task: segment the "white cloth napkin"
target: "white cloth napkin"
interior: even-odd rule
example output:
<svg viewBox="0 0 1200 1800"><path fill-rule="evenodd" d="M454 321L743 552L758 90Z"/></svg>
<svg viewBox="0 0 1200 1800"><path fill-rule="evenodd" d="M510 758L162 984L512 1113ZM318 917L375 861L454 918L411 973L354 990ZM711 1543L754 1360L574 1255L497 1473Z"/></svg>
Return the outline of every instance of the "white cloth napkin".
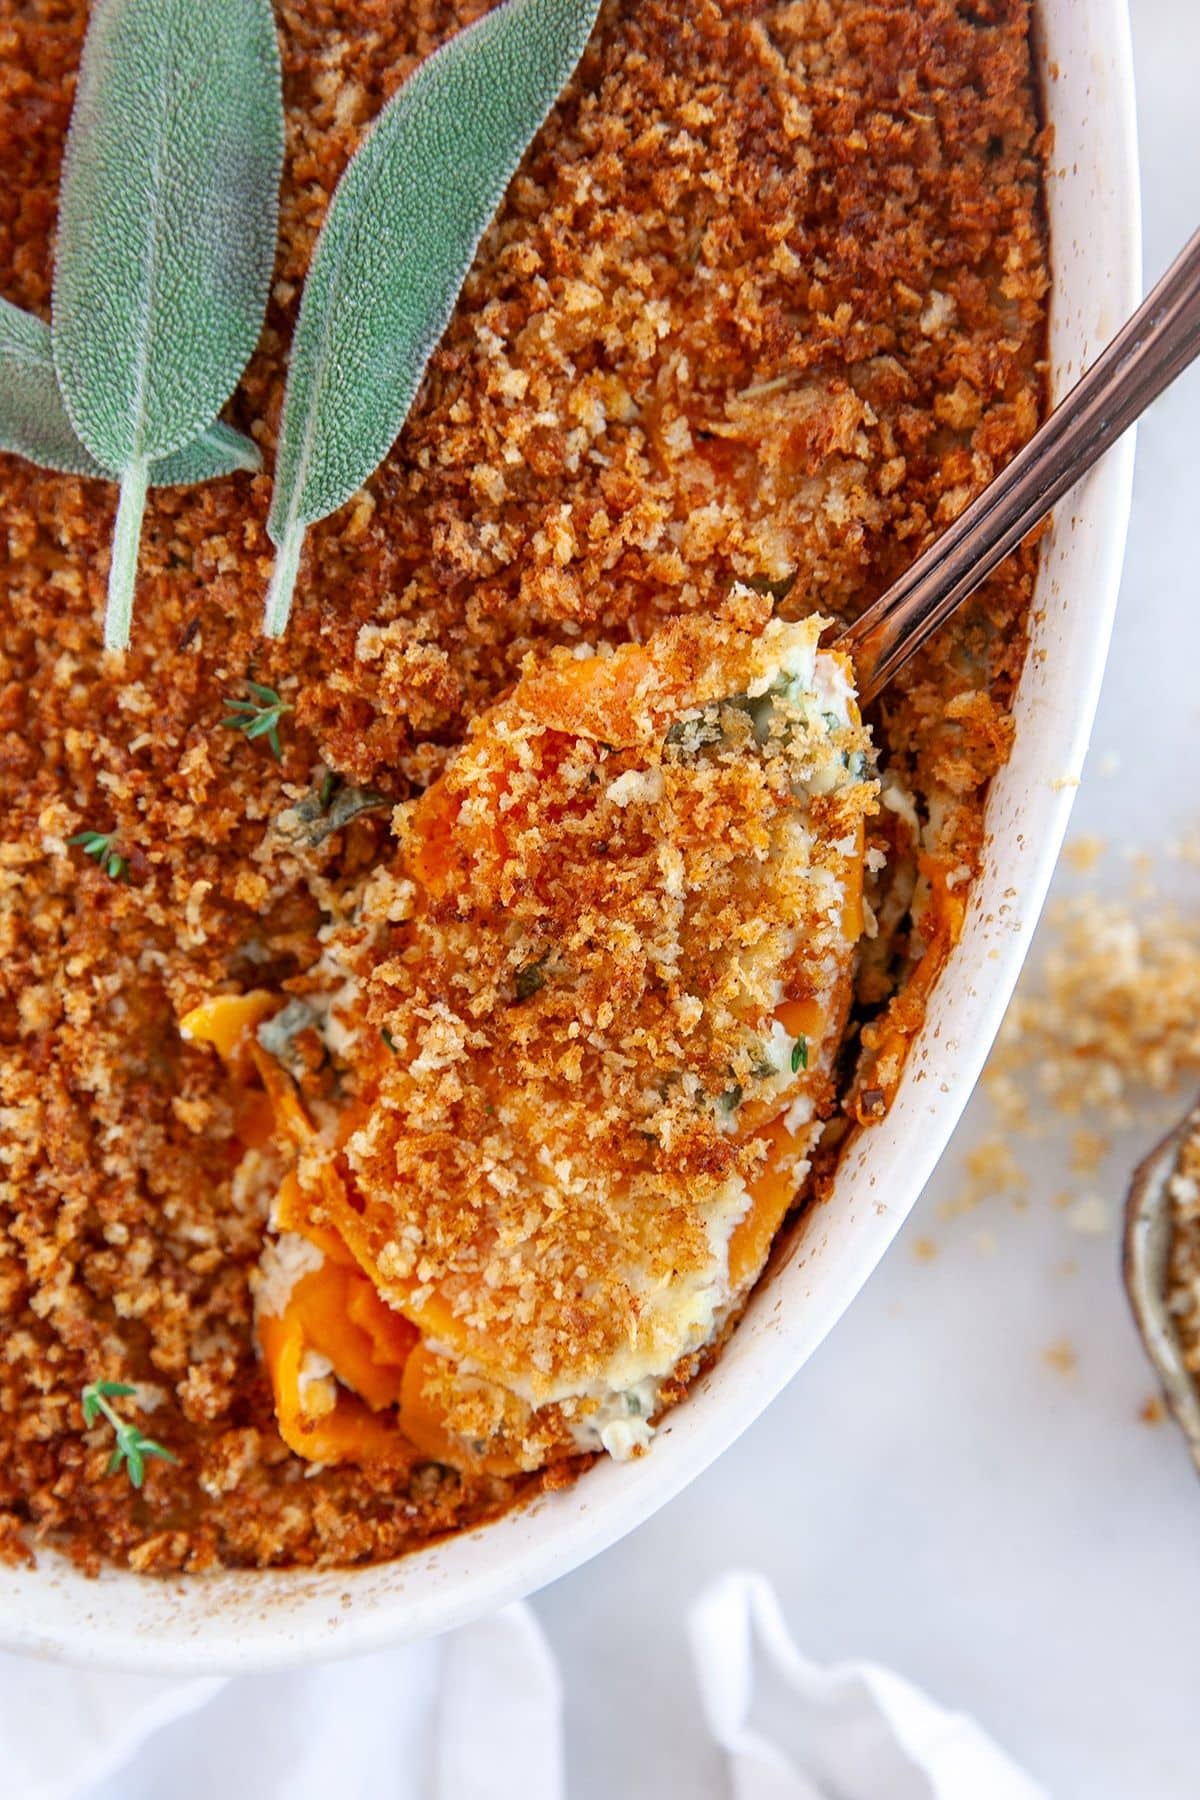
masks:
<svg viewBox="0 0 1200 1800"><path fill-rule="evenodd" d="M285 1674L185 1681L91 1673L0 1655L0 1795L6 1800L170 1800L329 1800L330 1793L376 1800L565 1800L561 1684L555 1660L530 1609L517 1605L444 1638ZM820 1669L795 1648L771 1586L762 1575L730 1573L705 1590L689 1613L688 1630L703 1717L663 1720L663 1733L707 1729L725 1751L733 1800L1047 1800L1045 1796L970 1719L946 1712L897 1674L865 1662Z"/></svg>
<svg viewBox="0 0 1200 1800"><path fill-rule="evenodd" d="M88 1672L0 1655L0 1795L5 1800L233 1800L330 1800L330 1795L375 1800L559 1800L564 1791L559 1670L530 1609L515 1605L444 1638L281 1674L184 1681Z"/></svg>
<svg viewBox="0 0 1200 1800"><path fill-rule="evenodd" d="M727 1755L734 1800L1022 1800L1048 1800L1044 1790L1026 1776L971 1719L943 1710L909 1682L880 1665L857 1661L823 1669L802 1655L788 1632L776 1595L764 1576L735 1571L706 1589L689 1613L687 1630L708 1727Z"/></svg>

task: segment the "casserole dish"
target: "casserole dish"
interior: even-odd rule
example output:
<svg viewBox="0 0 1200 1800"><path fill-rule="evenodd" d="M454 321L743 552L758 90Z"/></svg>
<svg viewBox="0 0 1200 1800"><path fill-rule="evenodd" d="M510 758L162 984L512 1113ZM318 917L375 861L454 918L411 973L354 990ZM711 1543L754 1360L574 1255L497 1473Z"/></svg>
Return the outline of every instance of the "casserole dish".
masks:
<svg viewBox="0 0 1200 1800"><path fill-rule="evenodd" d="M985 868L973 891L962 937L939 983L895 1103L884 1122L849 1145L831 1199L787 1230L740 1326L718 1363L664 1422L652 1455L627 1464L600 1463L574 1486L392 1564L319 1572L238 1573L151 1582L112 1570L91 1581L45 1551L36 1570L0 1571L0 1641L10 1648L71 1660L164 1673L280 1667L444 1631L561 1575L637 1525L725 1450L804 1363L866 1280L907 1216L966 1103L1016 980L1061 842L1099 688L1118 582L1130 488L1132 447L1128 440L1062 508L1042 547L1031 647L1017 700L1015 749L989 794ZM1053 134L1046 177L1052 266L1051 393L1060 392L1111 336L1136 301L1139 243L1128 21L1123 0L1099 0L1085 11L1064 0L1045 0L1039 11L1045 109Z"/></svg>

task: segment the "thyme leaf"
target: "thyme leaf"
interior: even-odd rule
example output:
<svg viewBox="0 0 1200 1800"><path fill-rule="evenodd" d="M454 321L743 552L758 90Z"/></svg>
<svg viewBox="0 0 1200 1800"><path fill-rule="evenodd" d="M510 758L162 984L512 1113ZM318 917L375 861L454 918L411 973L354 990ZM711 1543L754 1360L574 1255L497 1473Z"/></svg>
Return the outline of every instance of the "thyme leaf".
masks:
<svg viewBox="0 0 1200 1800"><path fill-rule="evenodd" d="M127 859L111 849L115 833L103 833L85 828L67 840L70 846L83 848L85 855L95 860L111 880L129 882Z"/></svg>
<svg viewBox="0 0 1200 1800"><path fill-rule="evenodd" d="M277 637L287 624L306 528L341 506L380 464L405 421L429 358L447 323L483 233L525 151L579 60L595 20L600 0L506 0L424 59L380 114L338 183L319 235L302 297L287 380L268 530L278 553L266 600L264 631Z"/></svg>
<svg viewBox="0 0 1200 1800"><path fill-rule="evenodd" d="M277 691L246 677L244 683L247 693L244 697L225 697L224 704L230 708L230 713L220 721L221 726L241 732L250 740L265 737L275 760L281 761L281 748L278 730L282 717L293 710L291 704L283 701Z"/></svg>
<svg viewBox="0 0 1200 1800"><path fill-rule="evenodd" d="M211 424L248 362L262 324L273 265L283 133L279 54L269 0L98 0L85 37L60 189L52 326L53 355L61 395L73 429L103 470L120 481L105 623L105 646L120 649L128 644L142 516L152 463L180 450Z"/></svg>
<svg viewBox="0 0 1200 1800"><path fill-rule="evenodd" d="M802 1069L807 1070L809 1065L809 1052L807 1039L804 1034L800 1034L795 1040L791 1054L791 1070L794 1075Z"/></svg>

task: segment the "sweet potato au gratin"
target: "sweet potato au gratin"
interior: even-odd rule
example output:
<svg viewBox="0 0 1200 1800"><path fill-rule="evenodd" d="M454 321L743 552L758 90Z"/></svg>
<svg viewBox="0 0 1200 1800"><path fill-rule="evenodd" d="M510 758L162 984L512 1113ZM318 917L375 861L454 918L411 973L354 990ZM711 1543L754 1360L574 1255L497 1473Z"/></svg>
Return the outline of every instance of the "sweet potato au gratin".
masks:
<svg viewBox="0 0 1200 1800"><path fill-rule="evenodd" d="M143 1571L384 1559L571 1478L594 1454L652 1455L655 1424L722 1345L789 1209L822 1200L843 1139L885 1110L979 862L985 785L1005 755L1034 559L1022 551L861 722L847 669L817 639L869 603L1032 432L1039 418L1046 276L1037 113L1024 0L704 0L607 5L578 72L512 183L399 443L365 490L311 535L288 637L259 638L269 481L249 476L152 494L144 527L137 640L124 658L99 649L112 492L0 458L5 602L0 667L4 1011L0 1012L0 1548L17 1557L48 1540L94 1568L106 1555ZM289 124L280 252L267 328L228 415L272 456L296 295L330 191L364 127L416 61L478 7L298 0L279 9ZM45 317L59 169L85 0L0 0L0 293ZM141 1490L106 1472L112 1436L80 1419L80 1391L98 1379L129 1385L124 1408L179 1460L148 1462ZM248 678L280 695L280 760L219 723ZM110 843L122 880L69 842L86 828Z"/></svg>
<svg viewBox="0 0 1200 1800"><path fill-rule="evenodd" d="M855 948L864 928L863 841L877 792L845 658L816 649L823 620L771 620L769 602L737 589L726 615L665 626L647 645L559 653L527 670L510 696L477 719L465 746L405 818L399 863L374 870L345 922L327 927L322 958L289 1005L292 1031L313 1030L336 1052L338 1074L306 1109L271 1047L289 1055L277 1003L266 993L203 1002L181 1026L234 1059L261 1012L250 1054L288 1154L255 1287L257 1324L285 1442L313 1461L407 1459L413 1446L452 1465L510 1474L579 1448L627 1456L646 1447L667 1384L678 1385L750 1286L807 1171L851 1000Z"/></svg>

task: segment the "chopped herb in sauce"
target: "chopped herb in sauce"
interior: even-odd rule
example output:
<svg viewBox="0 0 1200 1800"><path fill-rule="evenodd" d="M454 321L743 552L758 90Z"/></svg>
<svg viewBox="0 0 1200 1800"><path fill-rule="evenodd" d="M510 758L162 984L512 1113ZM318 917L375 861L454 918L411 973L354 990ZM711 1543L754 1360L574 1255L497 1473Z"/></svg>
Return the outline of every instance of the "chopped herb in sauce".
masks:
<svg viewBox="0 0 1200 1800"><path fill-rule="evenodd" d="M756 593L768 596L778 602L786 598L790 593L796 582L798 570L791 570L781 578L773 579L763 576L754 576L746 579L743 584Z"/></svg>
<svg viewBox="0 0 1200 1800"><path fill-rule="evenodd" d="M298 1079L308 1072L308 1065L295 1041L304 1032L311 1029L319 1032L320 1015L310 1003L302 998L293 997L281 1010L258 1026L257 1035L260 1045L293 1076Z"/></svg>
<svg viewBox="0 0 1200 1800"><path fill-rule="evenodd" d="M539 958L525 965L518 970L515 979L515 994L518 1002L527 1000L544 987L548 978L551 952L547 951Z"/></svg>
<svg viewBox="0 0 1200 1800"><path fill-rule="evenodd" d="M310 848L317 848L361 814L389 810L393 804L387 797L373 789L341 784L340 778L332 772L327 772L318 788L279 815L275 823L276 831L290 842Z"/></svg>

